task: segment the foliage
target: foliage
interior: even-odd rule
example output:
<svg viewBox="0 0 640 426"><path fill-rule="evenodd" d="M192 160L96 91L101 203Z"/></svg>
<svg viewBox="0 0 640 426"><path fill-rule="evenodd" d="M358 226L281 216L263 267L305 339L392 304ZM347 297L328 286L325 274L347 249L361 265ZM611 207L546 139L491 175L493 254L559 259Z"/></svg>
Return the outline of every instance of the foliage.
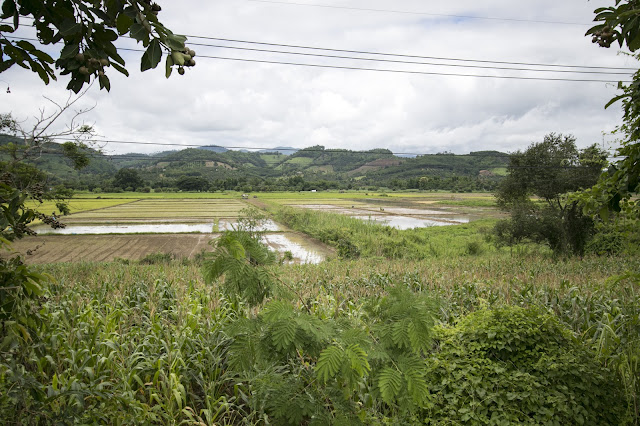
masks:
<svg viewBox="0 0 640 426"><path fill-rule="evenodd" d="M624 136L616 155L623 158L615 162L601 177L597 184L582 197L587 209L592 213L599 214L605 221L609 216L609 211L620 212L636 217L640 217L640 203L637 199L640 180L640 70L634 74L630 84L619 83L617 88L623 92L609 101L605 108L622 100L623 124L614 132ZM615 6L599 8L595 10L594 21L601 22L587 31L587 35L593 35L593 42L607 48L616 40L621 48L625 46L632 52L636 52L640 47L640 4L635 0L616 0ZM640 59L636 53L636 59Z"/></svg>
<svg viewBox="0 0 640 426"><path fill-rule="evenodd" d="M0 165L0 249L11 251L10 242L35 233L28 226L36 219L55 228L64 227L54 212L47 214L38 209L37 204L41 204L46 200L54 202L57 209L62 215L70 213L65 201L72 193L64 187L51 188L47 175L27 161L40 155L44 144L54 137L73 137L76 142L67 142L64 146L64 152L76 168L84 167L88 160L83 150L87 146L82 142L93 134L91 127L76 122L77 114L66 131L55 134L44 133L63 112L72 106L75 101L68 100L65 105L55 105L59 109L54 113L46 116L43 109L32 129L26 129L9 114L0 114L0 131L9 132L12 141L0 147L1 158ZM20 255L12 254L0 257L0 318L3 324L13 317L13 310L19 299L23 297L32 299L42 295L46 277L29 270L24 264Z"/></svg>
<svg viewBox="0 0 640 426"><path fill-rule="evenodd" d="M276 255L259 239L259 232L255 227L255 222L250 219L241 223L238 229L226 231L216 240L211 242L215 249L212 253L208 254L203 262L203 275L206 282L212 283L223 275L224 279L222 290L232 300L239 298L252 305L260 304L271 292L274 285L273 278L264 267L276 263Z"/></svg>
<svg viewBox="0 0 640 426"><path fill-rule="evenodd" d="M640 282L630 276L607 282L606 276L640 268L638 257L589 257L559 261L542 254L492 253L489 257L443 256L422 261L329 261L318 265L270 266L271 270L307 300L312 312L281 298L267 303L264 309L243 310L253 317L244 319L215 286L203 284L198 265L177 261L149 266L131 262L53 264L41 267L38 272L51 274L59 284L51 286L42 310L42 326L29 330L32 340L21 342L11 353L0 347L5 382L0 382L0 422L59 422L133 424L266 424L359 424L413 424L439 420L430 414L442 407L436 388L443 383L431 380L432 361L447 336L437 327L424 337L429 349L422 364L428 391L426 401L419 406L405 397L387 404L380 393L380 375L386 367L395 367L380 356L392 350L393 339L383 340L382 328L393 329L426 309L432 313L432 322L476 324L478 317L463 318L472 313L510 306L540 306L542 317L549 308L574 333L577 356L588 347L598 374L603 363L615 372L628 390L619 402L633 415L640 375L636 366L639 338ZM287 332L279 335L274 331L287 328L294 322L299 351L274 349L275 341L286 343ZM262 344L274 352L260 350L260 359L247 370L233 362ZM325 358L332 361L334 376L318 375L318 362L326 348ZM53 391L55 374L58 393L35 402L35 395ZM538 335L540 342L564 342L563 337ZM346 350L355 343L367 355L368 371L358 350ZM406 379L402 374L398 395L406 395ZM329 339L312 337L329 329ZM455 409L439 419L444 421L456 415ZM487 369L487 382L498 374ZM555 331L554 326L542 326L543 331ZM592 371L586 372L584 381L591 380ZM21 337L19 329L14 327L12 334ZM494 330L501 325L486 321ZM352 386L347 378L352 376L357 384ZM243 338L250 342L246 347L239 342ZM593 395L593 389L585 389L585 395ZM510 342L519 336L510 332ZM457 357L448 366L454 370ZM416 306L415 313L403 313Z"/></svg>
<svg viewBox="0 0 640 426"><path fill-rule="evenodd" d="M122 189L131 188L135 190L145 185L145 183L139 174L137 170L128 168L122 168L116 172L113 182L114 186L122 188Z"/></svg>
<svg viewBox="0 0 640 426"><path fill-rule="evenodd" d="M92 288L85 283L75 283L73 292L68 292L64 285L52 286L48 299L41 307L42 320L36 329L32 329L30 338L6 329L1 330L4 343L11 337L13 344L0 346L0 418L3 424L109 424L232 423L243 417L244 403L229 387L225 356L227 340L220 332L221 327L233 317L225 303L220 304L216 292L200 286L181 296L172 283L161 280L148 282L140 281L126 287L115 281L106 280ZM112 292L115 287L119 287L118 296Z"/></svg>
<svg viewBox="0 0 640 426"><path fill-rule="evenodd" d="M567 193L587 188L595 183L605 162L605 154L594 145L582 150L577 150L574 137L552 134L546 135L542 142L532 144L526 151L512 154L507 177L502 181L496 194L498 204L502 209L511 213L511 218L498 224L495 230L499 243L510 245L528 239L538 242L546 242L556 253L575 254L582 254L586 243L592 232L593 224L592 220L583 214L576 200L569 199ZM539 197L545 204L541 205L531 200L531 196Z"/></svg>
<svg viewBox="0 0 640 426"><path fill-rule="evenodd" d="M366 221L340 214L287 207L282 207L275 212L275 218L280 222L297 231L302 232L331 246L335 247L339 258L346 259L369 258L374 257L378 258L414 260L447 255L457 255L466 253L468 240L474 240L477 244L475 253L485 252L488 247L485 243L477 241L478 234L488 222L492 224L493 220L486 221L481 220L471 223L452 226L421 228L401 230L370 221Z"/></svg>
<svg viewBox="0 0 640 426"><path fill-rule="evenodd" d="M338 311L335 317L319 317L310 312L299 312L287 301L275 300L267 304L257 318L240 320L229 325L227 332L232 340L229 350L230 363L242 383L246 382L252 408L260 415L266 414L277 424L324 424L345 421L349 424L360 424L366 414L361 407L365 404L385 410L389 415L402 416L424 404L427 393L423 355L430 350L430 336L434 321L435 304L432 299L399 287L391 290L389 296L370 300L366 320L346 317Z"/></svg>
<svg viewBox="0 0 640 426"><path fill-rule="evenodd" d="M622 389L612 372L601 364L552 316L533 308L506 307L490 310L481 310L464 318L455 326L439 331L440 349L427 364L434 406L425 412L434 424L469 423L480 424L623 424L625 410Z"/></svg>
<svg viewBox="0 0 640 426"><path fill-rule="evenodd" d="M110 81L106 73L111 66L120 73L128 75L124 60L113 43L120 37L129 36L142 44L146 49L141 60L141 71L157 67L162 57L163 49L167 53L166 68L167 78L171 73L172 67L176 66L182 75L185 66L193 66L195 52L185 48L186 37L174 34L158 20L157 15L162 8L149 0L104 1L76 0L50 0L37 2L26 0L3 0L0 18L13 20L13 25L5 24L0 25L0 45L2 52L1 73L15 64L37 73L46 84L56 76L52 67L55 59L26 40L7 36L18 31L21 19L28 18L32 19L40 43L45 46L62 42L64 45L54 65L62 70L61 74L72 77L66 88L78 93L85 83L89 83L92 76L98 80L101 88L110 89Z"/></svg>

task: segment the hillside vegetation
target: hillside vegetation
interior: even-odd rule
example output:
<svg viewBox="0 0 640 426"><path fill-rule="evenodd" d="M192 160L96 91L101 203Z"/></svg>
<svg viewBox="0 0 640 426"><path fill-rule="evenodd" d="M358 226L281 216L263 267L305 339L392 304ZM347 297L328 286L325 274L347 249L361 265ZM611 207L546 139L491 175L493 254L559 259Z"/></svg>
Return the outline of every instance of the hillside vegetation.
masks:
<svg viewBox="0 0 640 426"><path fill-rule="evenodd" d="M166 192L185 190L212 191L225 190L260 191L348 189L433 190L450 190L462 192L493 190L506 169L509 155L497 152L474 152L468 155L440 154L419 156L414 158L400 157L385 149L358 151L326 149L322 146L314 146L284 154L280 152L247 152L208 147L169 151L149 155L136 153L107 156L97 150L86 148L91 160L88 167L79 171L72 168L62 154L60 144L47 143L39 157L30 161L39 168L48 173L52 184L61 184L77 190L102 191L127 190L128 186L113 179L118 170L125 168L134 170L143 181L143 185L130 185L135 191L146 188ZM0 134L0 143L5 145L15 139Z"/></svg>

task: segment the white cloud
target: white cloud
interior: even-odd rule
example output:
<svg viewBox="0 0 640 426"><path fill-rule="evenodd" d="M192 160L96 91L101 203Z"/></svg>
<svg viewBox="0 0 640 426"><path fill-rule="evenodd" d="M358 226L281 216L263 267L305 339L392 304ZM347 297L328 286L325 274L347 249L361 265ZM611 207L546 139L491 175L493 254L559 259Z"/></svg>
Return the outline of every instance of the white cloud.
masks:
<svg viewBox="0 0 640 426"><path fill-rule="evenodd" d="M488 149L521 150L550 131L575 134L581 147L602 140L601 132L611 130L619 123L620 109L603 110L603 106L616 92L615 87L601 83L532 81L343 70L209 59L202 56L219 56L354 67L488 75L510 75L579 78L606 78L595 74L555 74L332 59L224 49L195 45L197 66L166 81L163 69L139 73L139 53L125 54L131 75L128 79L111 70L112 93L99 92L95 86L79 105L96 107L87 117L107 139L174 144L212 144L269 148L284 144L299 147L321 144L331 148L369 149L381 147L400 152L430 153L448 150L460 153ZM497 0L444 2L363 0L312 0L319 4L377 9L389 9L440 14L584 23L585 25L564 25L283 5L239 0L184 0L180 2L163 1L160 17L175 33L275 43L428 56L534 63L604 66L637 66L631 59L616 55L616 51L597 48L583 35L592 17L592 10L604 3L583 0L506 2ZM65 99L66 76L45 87L36 76L17 68L1 74L11 84L11 95L0 92L3 111L11 111L20 118L32 115L45 103L42 94L60 101ZM152 152L175 148L171 146L110 144L106 149L115 152ZM192 38L191 43L222 44L266 49L293 50L288 48L238 44ZM408 61L418 58L393 58Z"/></svg>

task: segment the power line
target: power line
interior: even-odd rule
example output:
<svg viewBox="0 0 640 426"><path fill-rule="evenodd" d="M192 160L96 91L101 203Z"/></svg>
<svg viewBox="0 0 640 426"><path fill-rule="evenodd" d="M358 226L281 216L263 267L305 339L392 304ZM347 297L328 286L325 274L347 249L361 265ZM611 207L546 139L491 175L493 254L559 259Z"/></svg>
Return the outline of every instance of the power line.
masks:
<svg viewBox="0 0 640 426"><path fill-rule="evenodd" d="M310 64L282 61L274 61L216 56L198 55L202 58L215 59L234 61L272 64L297 66L317 68L324 68L348 70L369 71L406 74L421 75L430 75L445 76L464 77L487 78L522 80L545 81L587 82L614 83L618 83L618 81L610 80L588 79L553 78L549 77L535 77L513 76L490 75L476 74L447 73L441 72L419 71L404 70L367 68L317 64ZM632 80L621 80L625 83L630 83ZM132 50L141 52L144 50L126 49L121 50Z"/></svg>
<svg viewBox="0 0 640 426"><path fill-rule="evenodd" d="M306 56L355 60L378 62L385 62L418 65L424 65L448 67L474 68L500 70L540 72L566 73L585 74L600 74L623 75L629 75L631 71L626 72L600 71L567 70L545 69L520 68L502 67L483 65L451 64L400 60L367 58L312 53L302 52L296 52L266 49L219 45L196 43L188 43L194 46L202 46L219 48L272 53Z"/></svg>
<svg viewBox="0 0 640 426"><path fill-rule="evenodd" d="M323 8L338 9L362 11L394 13L401 14L420 15L463 19L488 20L495 21L524 22L532 23L553 24L566 25L587 26L592 24L577 23L575 22L549 21L545 20L533 20L513 18L506 18L479 16L465 15L440 14L434 13L396 10L341 6L317 4L290 2L271 0L248 0L246 1L265 3L277 4L295 6L301 6Z"/></svg>
<svg viewBox="0 0 640 426"><path fill-rule="evenodd" d="M451 154L445 153L441 154L394 152L386 150L390 152L377 152L373 150L358 151L343 149L334 149L304 148L304 149L276 147L266 147L229 146L213 145L185 144L135 141L112 140L106 139L91 139L86 142L101 144L99 143L106 143L140 145L163 146L175 146L191 148L203 148L212 147L225 149L231 151L243 149L253 153L257 151L269 152L284 151L293 151L353 154L389 155L400 156L442 156L471 157L504 158L511 158L512 154L504 153L493 154L485 153L455 154ZM50 138L53 140L67 140L67 138L57 137L59 138ZM204 151L214 152L209 149ZM610 159L619 157L608 157ZM117 153L113 156L119 156ZM139 154L144 156L148 154Z"/></svg>
<svg viewBox="0 0 640 426"><path fill-rule="evenodd" d="M199 58L271 64L334 69L368 71L408 74L482 78L546 81L587 82L616 83L621 80L586 79L565 78L553 77L536 77L514 76L483 74L469 74L428 71L405 70L378 68L372 68L319 64L315 64L281 61L265 60L246 58L239 58L205 55L199 54ZM439 64L389 60L380 60L383 62L393 62L397 63L431 65L437 66L460 67L521 71L544 72L579 73L596 74L620 74L627 75L627 73L589 71L551 70L521 69L502 67L474 66L455 64ZM232 49L253 50L276 53L282 53L320 57L329 57L354 60L381 61L376 59L366 58L347 57L291 52L279 52L271 50L267 50L233 47L226 47ZM146 52L142 49L126 48L120 47L120 51ZM7 36L7 38L34 41L38 41L37 39L22 37ZM225 47L227 46L207 45L213 47ZM632 80L623 80L621 81L627 83Z"/></svg>
<svg viewBox="0 0 640 426"><path fill-rule="evenodd" d="M158 163L166 162L173 163L203 163L214 160L185 159L167 160L160 157L142 157L135 155L126 154L122 155L112 155L110 156L104 155L108 161L122 160L141 161L154 161ZM562 169L566 170L587 169L594 168L590 166L559 166L551 165L547 166L537 165L518 166L514 165L505 165L511 169ZM481 167L483 165L461 164L448 165L446 164L430 164L420 164L421 168L454 170L471 169ZM53 151L43 151L40 154L67 158L64 153ZM464 155L455 155L455 157L466 156ZM428 154L427 155L435 156L438 154ZM96 155L91 158L99 158ZM358 152L350 151L353 154Z"/></svg>
<svg viewBox="0 0 640 426"><path fill-rule="evenodd" d="M377 52L356 50L351 50L298 45L262 42L201 36L193 35L185 35L189 38L212 40L238 43L251 44L302 49L361 54L398 57L435 60L442 60L458 62L471 62L509 65L536 66L566 68L603 69L636 71L636 68L628 67L615 67L593 66L553 64L519 62L499 61L457 58L414 55Z"/></svg>
<svg viewBox="0 0 640 426"><path fill-rule="evenodd" d="M378 52L342 49L275 43L213 37L207 36L185 35L190 38L248 44L253 44L269 46L335 52L372 55L421 59L437 60L457 62L471 62L492 64L522 66L536 66L556 68L577 68L590 69L635 71L638 69L631 67L612 67L580 65L554 64L502 61L444 57L402 54ZM312 55L307 53L295 52L285 52L237 47L216 45L201 43L188 43L191 45L234 49L264 51L267 52L315 56L335 57L326 55ZM369 58L362 58L344 57L334 56L338 58L368 60L374 60ZM37 39L6 36L6 38L31 40L38 41ZM434 64L432 65L455 66L447 64ZM506 69L521 70L513 68L495 68L498 69ZM396 62L393 59L386 62ZM613 72L607 72L610 74L618 74ZM129 35L124 37L132 39ZM577 73L582 71L574 71Z"/></svg>

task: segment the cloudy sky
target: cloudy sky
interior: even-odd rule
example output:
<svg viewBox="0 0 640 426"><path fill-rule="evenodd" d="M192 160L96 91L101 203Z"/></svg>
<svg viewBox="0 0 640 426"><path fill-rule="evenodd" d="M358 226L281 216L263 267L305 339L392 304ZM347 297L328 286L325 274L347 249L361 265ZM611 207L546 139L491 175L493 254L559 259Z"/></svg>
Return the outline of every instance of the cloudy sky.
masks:
<svg viewBox="0 0 640 426"><path fill-rule="evenodd" d="M164 77L164 67L142 73L138 71L141 52L123 52L131 75L127 78L111 70L112 92L100 91L96 85L77 103L78 107L96 107L84 117L106 140L144 142L146 144L106 144L105 153L154 152L179 148L171 144L272 148L277 146L343 148L358 150L386 148L398 153L468 152L482 150L513 151L523 149L549 132L574 134L580 147L614 140L606 134L620 124L620 107L602 108L617 93L614 83L538 80L439 75L453 74L554 79L618 81L628 75L504 70L495 67L545 70L623 72L610 67L637 67L637 62L613 49L598 48L584 33L589 28L595 8L614 3L606 0L433 1L405 0L190 0L174 1L160 0L162 22L176 33L190 35L188 44L197 52L197 65L183 76ZM67 98L65 75L46 87L35 75L16 67L0 74L0 111L28 121L41 107L52 110L43 96L62 102ZM394 62L370 61L234 49L230 47L381 59ZM204 56L370 69L362 70L300 66L208 58ZM292 48L281 44L412 56L388 56ZM602 66L608 69L547 67L542 65ZM118 40L118 47L136 47L132 40ZM9 83L11 95L2 89ZM382 72L375 69L412 72Z"/></svg>

